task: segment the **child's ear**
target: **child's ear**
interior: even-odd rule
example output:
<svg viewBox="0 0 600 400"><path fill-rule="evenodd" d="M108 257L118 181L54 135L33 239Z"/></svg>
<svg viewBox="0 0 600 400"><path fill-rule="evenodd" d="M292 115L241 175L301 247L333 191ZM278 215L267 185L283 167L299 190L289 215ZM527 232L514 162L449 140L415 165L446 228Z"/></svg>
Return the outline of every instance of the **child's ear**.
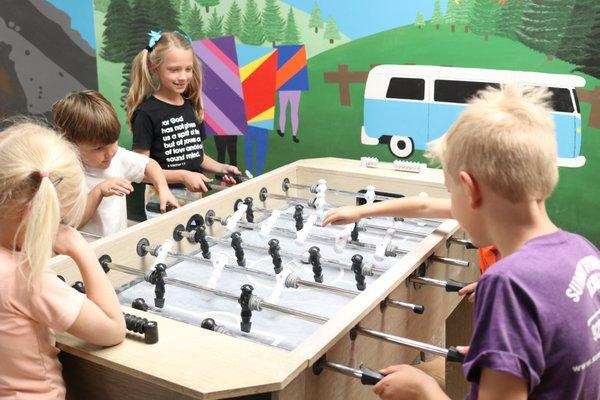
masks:
<svg viewBox="0 0 600 400"><path fill-rule="evenodd" d="M481 204L482 199L481 194L480 186L478 182L475 177L464 171L459 171L459 179L462 190L464 190L469 200L470 207L474 209L478 208Z"/></svg>

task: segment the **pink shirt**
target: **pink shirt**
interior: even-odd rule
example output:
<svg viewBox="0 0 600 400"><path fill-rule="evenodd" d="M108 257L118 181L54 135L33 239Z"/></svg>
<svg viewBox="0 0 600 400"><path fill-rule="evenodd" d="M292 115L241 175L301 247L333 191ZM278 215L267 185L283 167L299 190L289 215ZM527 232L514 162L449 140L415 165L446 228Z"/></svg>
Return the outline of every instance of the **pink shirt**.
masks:
<svg viewBox="0 0 600 400"><path fill-rule="evenodd" d="M27 280L19 270L15 259L8 250L0 248L0 399L64 399L66 390L61 372L62 368L57 358L58 350L55 346L54 331L65 331L69 329L78 316L83 304L85 296L70 287L57 277L55 272L46 268L43 272L37 289L29 290Z"/></svg>

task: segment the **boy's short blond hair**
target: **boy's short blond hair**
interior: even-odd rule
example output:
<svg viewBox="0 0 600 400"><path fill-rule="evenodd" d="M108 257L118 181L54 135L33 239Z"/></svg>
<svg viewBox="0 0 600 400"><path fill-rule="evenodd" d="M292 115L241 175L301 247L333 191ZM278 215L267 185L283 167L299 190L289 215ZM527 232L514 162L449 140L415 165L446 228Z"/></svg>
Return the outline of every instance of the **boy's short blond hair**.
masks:
<svg viewBox="0 0 600 400"><path fill-rule="evenodd" d="M437 159L450 177L456 178L460 171L465 171L489 186L499 195L513 202L529 200L543 200L550 196L558 180L557 155L557 145L550 103L551 94L547 89L521 86L510 84L497 89L491 88L481 91L471 100L468 108L462 112L458 119L444 136L430 145L429 157Z"/></svg>
<svg viewBox="0 0 600 400"><path fill-rule="evenodd" d="M53 104L52 110L54 122L59 129L70 142L78 144L83 143L89 144L106 145L118 141L120 133L120 124L114 109L110 103L101 93L91 90L72 92L62 99Z"/></svg>

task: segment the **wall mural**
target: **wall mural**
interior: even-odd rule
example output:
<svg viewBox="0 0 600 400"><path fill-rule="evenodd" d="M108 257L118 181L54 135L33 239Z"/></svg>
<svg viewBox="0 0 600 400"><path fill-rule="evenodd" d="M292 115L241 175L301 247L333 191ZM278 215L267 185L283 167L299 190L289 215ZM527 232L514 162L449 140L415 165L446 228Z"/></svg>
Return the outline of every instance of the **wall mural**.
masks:
<svg viewBox="0 0 600 400"><path fill-rule="evenodd" d="M435 95L452 96L454 87L434 87L433 79L443 71L465 72L471 82L466 94L479 82L497 83L496 75L515 74L531 85L552 82L555 99L556 117L562 162L559 186L548 203L549 213L561 227L583 234L600 245L597 204L600 190L595 173L600 166L600 29L600 3L595 0L423 0L418 2L343 0L101 0L89 1L41 0L7 0L0 10L0 96L2 113L29 112L48 115L52 102L70 90L97 87L114 104L123 123L122 99L129 87L130 61L147 43L147 31L179 29L189 34L195 43L212 43L222 57L214 76L205 76L206 90L224 80L226 67L235 78L235 105L217 105L215 109L234 120L235 129L225 128L219 113L207 114L215 122L214 137L206 141L207 153L259 174L298 159L331 156L358 158L371 155L387 162L402 157L422 162L424 143L442 132L460 109L464 97L435 101ZM406 70L421 70L424 97L410 106L407 92ZM388 95L397 96L404 116L411 107L421 108L402 120L384 117L391 102ZM131 137L124 123L120 144L130 147ZM374 84L377 71L386 74L388 81ZM130 216L139 216L140 205L130 206ZM94 35L89 33L92 11L94 20ZM445 121L438 126L428 126L431 121ZM274 62L276 83L272 90ZM97 84L94 63L98 72Z"/></svg>
<svg viewBox="0 0 600 400"><path fill-rule="evenodd" d="M98 85L97 79L95 45L93 30L93 13L91 0L79 2L75 5L64 1L26 0L5 0L0 8L0 117L27 113L37 115L51 116L51 105L70 90L96 89Z"/></svg>

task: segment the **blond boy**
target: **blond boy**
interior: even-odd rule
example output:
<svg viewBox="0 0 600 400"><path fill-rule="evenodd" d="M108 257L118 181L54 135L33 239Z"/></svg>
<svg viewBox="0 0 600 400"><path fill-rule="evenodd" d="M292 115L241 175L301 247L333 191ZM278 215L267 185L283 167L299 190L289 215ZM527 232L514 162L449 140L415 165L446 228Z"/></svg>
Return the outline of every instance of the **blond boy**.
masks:
<svg viewBox="0 0 600 400"><path fill-rule="evenodd" d="M600 337L597 333L600 317L600 252L584 238L561 230L549 219L544 204L558 182L557 149L553 120L549 112L549 91L509 85L500 89L489 89L479 93L450 130L434 147L432 154L443 165L446 185L451 195L451 212L478 247L495 243L503 258L487 270L478 282L473 336L463 366L466 377L471 383L470 399L600 399ZM382 399L448 399L431 377L409 366L390 366L382 371L386 376L373 390Z"/></svg>

